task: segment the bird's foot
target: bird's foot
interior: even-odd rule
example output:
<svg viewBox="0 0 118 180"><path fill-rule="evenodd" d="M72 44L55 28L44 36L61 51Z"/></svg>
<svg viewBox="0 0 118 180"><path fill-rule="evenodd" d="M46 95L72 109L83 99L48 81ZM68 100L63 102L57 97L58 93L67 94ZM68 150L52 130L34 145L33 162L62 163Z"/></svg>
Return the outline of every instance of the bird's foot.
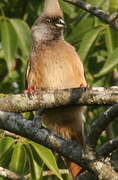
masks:
<svg viewBox="0 0 118 180"><path fill-rule="evenodd" d="M42 107L37 111L36 112L35 116L34 114L33 122L33 126L36 127L41 128L42 124L41 126L41 120L43 112L45 108L46 107ZM24 90L23 92L29 96L29 97L33 97L32 96L35 92L37 89L37 88L35 85L34 87Z"/></svg>
<svg viewBox="0 0 118 180"><path fill-rule="evenodd" d="M34 87L24 90L23 92L27 94L33 94L36 90L37 89L34 85Z"/></svg>
<svg viewBox="0 0 118 180"><path fill-rule="evenodd" d="M32 89L29 89L22 91L26 94L31 94L35 91Z"/></svg>
<svg viewBox="0 0 118 180"><path fill-rule="evenodd" d="M80 88L89 88L90 87L87 83L87 85L80 84Z"/></svg>
<svg viewBox="0 0 118 180"><path fill-rule="evenodd" d="M35 92L37 89L36 87L32 87L32 88L27 89L23 91L24 95L28 96L31 100L32 98L33 97Z"/></svg>

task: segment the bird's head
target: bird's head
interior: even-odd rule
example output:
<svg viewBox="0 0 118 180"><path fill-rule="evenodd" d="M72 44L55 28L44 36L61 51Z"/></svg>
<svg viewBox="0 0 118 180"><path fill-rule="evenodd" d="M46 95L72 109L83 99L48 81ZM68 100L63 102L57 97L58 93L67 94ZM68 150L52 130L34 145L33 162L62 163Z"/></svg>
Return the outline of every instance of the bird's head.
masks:
<svg viewBox="0 0 118 180"><path fill-rule="evenodd" d="M33 39L34 37L36 41L40 40L53 40L63 38L63 30L65 27L65 22L63 16L63 14L60 8L58 0L45 0L45 3L44 10L41 16L37 19L32 28Z"/></svg>

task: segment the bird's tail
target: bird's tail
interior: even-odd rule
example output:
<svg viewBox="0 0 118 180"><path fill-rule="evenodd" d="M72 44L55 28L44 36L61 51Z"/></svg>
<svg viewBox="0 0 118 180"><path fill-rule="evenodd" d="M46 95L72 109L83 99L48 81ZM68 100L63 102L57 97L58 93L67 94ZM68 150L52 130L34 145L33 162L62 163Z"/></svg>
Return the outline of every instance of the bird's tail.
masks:
<svg viewBox="0 0 118 180"><path fill-rule="evenodd" d="M46 110L43 119L45 124L51 129L55 131L62 136L72 140L75 141L82 146L84 145L84 140L83 123L83 109L79 107L66 107L62 108L59 108ZM73 177L75 177L80 174L80 173L82 170L82 168L77 164L73 162L70 162L67 158L66 160L69 170Z"/></svg>
<svg viewBox="0 0 118 180"><path fill-rule="evenodd" d="M75 177L80 174L83 169L82 168L82 167L77 164L73 162L71 162L67 160L66 160L68 167L70 174L71 172L72 177Z"/></svg>
<svg viewBox="0 0 118 180"><path fill-rule="evenodd" d="M69 171L73 178L74 177L75 177L80 174L83 170L83 168L79 165L75 163L68 160L66 160ZM73 136L71 136L71 139L75 141L81 145L83 146L84 144L84 137L82 133L81 132L79 133L78 134L75 139L74 137L73 139Z"/></svg>
<svg viewBox="0 0 118 180"><path fill-rule="evenodd" d="M82 132L83 131L78 132L72 131L72 128L70 132L70 128L67 128L59 127L55 129L57 130L56 131L60 134L74 141L75 141L82 146L84 145L84 136ZM75 177L80 174L83 170L83 168L79 165L67 159L65 159L70 173L72 176L73 177Z"/></svg>

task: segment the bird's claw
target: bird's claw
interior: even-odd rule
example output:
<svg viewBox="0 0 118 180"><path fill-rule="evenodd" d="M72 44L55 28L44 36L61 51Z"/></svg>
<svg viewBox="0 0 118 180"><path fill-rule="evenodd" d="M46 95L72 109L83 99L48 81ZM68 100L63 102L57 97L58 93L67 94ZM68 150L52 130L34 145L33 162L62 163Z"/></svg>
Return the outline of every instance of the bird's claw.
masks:
<svg viewBox="0 0 118 180"><path fill-rule="evenodd" d="M91 87L87 84L87 85L80 84L79 88L80 87L81 88L85 88L86 89Z"/></svg>
<svg viewBox="0 0 118 180"><path fill-rule="evenodd" d="M34 87L24 90L24 93L29 94L33 94L35 92L37 88L34 86Z"/></svg>
<svg viewBox="0 0 118 180"><path fill-rule="evenodd" d="M27 89L23 91L25 95L26 95L30 98L32 98L32 97L34 94L37 88L36 87L32 87L32 88Z"/></svg>

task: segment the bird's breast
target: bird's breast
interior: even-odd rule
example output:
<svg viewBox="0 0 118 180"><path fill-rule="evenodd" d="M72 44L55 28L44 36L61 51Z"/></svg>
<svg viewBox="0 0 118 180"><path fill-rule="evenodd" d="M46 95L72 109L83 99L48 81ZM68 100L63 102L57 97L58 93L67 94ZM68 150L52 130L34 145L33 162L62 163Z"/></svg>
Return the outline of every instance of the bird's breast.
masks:
<svg viewBox="0 0 118 180"><path fill-rule="evenodd" d="M35 58L32 57L31 62L31 69L29 73L29 77L28 79L29 83L27 84L35 84L37 88L41 88L60 89L71 88L78 87L81 85L79 84L85 83L83 68L82 64L79 59L79 57L76 57L74 50L75 49L70 49L67 47L59 45L60 46L55 46L42 49L43 50L38 52L40 53L36 55L34 53ZM34 85L29 85L32 86Z"/></svg>

